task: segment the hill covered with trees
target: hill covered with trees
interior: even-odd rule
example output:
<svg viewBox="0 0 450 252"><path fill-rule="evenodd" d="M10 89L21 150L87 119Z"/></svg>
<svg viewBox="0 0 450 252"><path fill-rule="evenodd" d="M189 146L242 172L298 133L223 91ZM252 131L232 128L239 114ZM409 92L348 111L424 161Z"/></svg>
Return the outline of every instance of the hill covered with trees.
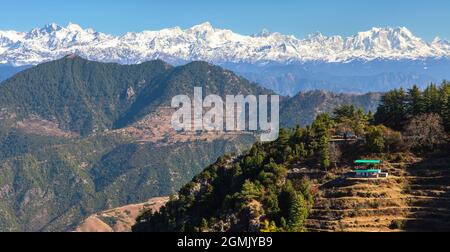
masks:
<svg viewBox="0 0 450 252"><path fill-rule="evenodd" d="M193 62L186 65L174 67L160 61L153 61L135 65L125 65L91 62L72 54L59 60L42 64L23 71L0 84L0 231L48 231L71 230L79 221L93 213L123 205L142 202L154 196L165 196L176 191L204 168L226 153L239 153L251 147L256 139L252 134L192 134L172 132L170 126L170 98L179 94L192 95L194 86L202 86L204 94L217 94L223 97L228 94L271 94L271 92L257 86L227 70L204 62ZM293 110L283 116L296 118L308 125L312 119L302 120L297 111ZM330 96L324 106L328 111L338 104L331 101L335 97ZM311 106L304 115L312 115L320 112ZM281 98L282 102L288 102L289 98ZM280 220L282 215L273 214ZM303 98L298 96L299 104Z"/></svg>
<svg viewBox="0 0 450 252"><path fill-rule="evenodd" d="M419 230L447 230L450 226L444 214L449 211L447 202L449 175L442 167L448 167L449 131L446 126L448 82L444 82L440 87L432 85L417 95L424 104L418 111L410 112L418 104L402 90L394 90L382 96L382 102L375 115L351 105L344 105L334 109L332 114L320 114L310 126L281 130L279 139L270 143L257 143L248 151L241 155L222 157L181 188L178 194L172 196L170 201L157 212L148 211L139 216L132 231L301 231L318 229L311 226L311 218L325 218L333 215L332 222L344 231L346 218L362 216L371 217L358 211L346 216L345 209L341 211L323 207L323 197L336 200L331 206L335 206L340 198L346 199L344 192L338 192L341 187L349 189L357 185L395 190L406 203L400 206L391 206L389 202L399 198L391 198L390 193L379 194L375 199L364 200L372 194L348 195L349 201L358 196L362 199L352 208L364 207L360 204L379 208L383 199L388 210L374 209L381 214L366 226L366 230L373 226L379 230L402 229L413 227ZM384 167L393 173L390 178L372 183L368 180L351 179L352 161L361 157L382 159ZM433 183L443 192L438 193L428 186ZM385 216L394 216L384 221L379 220ZM411 184L417 185L418 189L410 188ZM430 193L429 198L424 198L424 193ZM408 93L416 93L412 88ZM345 208L343 204L335 207ZM442 162L437 166L436 161Z"/></svg>
<svg viewBox="0 0 450 252"><path fill-rule="evenodd" d="M437 114L441 119L446 131L450 132L450 82L445 81L440 85L432 84L428 86L422 91L416 86L411 87L413 88L407 90L401 89L395 89L384 94L381 100L381 103L375 115L375 122L379 124L383 124L395 130L404 130L409 120L415 116L422 114Z"/></svg>
<svg viewBox="0 0 450 252"><path fill-rule="evenodd" d="M170 131L170 98L177 94L192 95L194 86L204 86L204 92L225 95L230 93L255 94L265 91L226 70L203 62L195 62L185 66L173 67L161 61L155 61L129 66L93 62L71 55L60 60L43 64L26 70L3 82L0 87L0 231L43 231L70 230L89 214L123 205L145 201L152 197L170 194L223 154L247 149L255 140L251 133L231 136L204 134L176 134Z"/></svg>

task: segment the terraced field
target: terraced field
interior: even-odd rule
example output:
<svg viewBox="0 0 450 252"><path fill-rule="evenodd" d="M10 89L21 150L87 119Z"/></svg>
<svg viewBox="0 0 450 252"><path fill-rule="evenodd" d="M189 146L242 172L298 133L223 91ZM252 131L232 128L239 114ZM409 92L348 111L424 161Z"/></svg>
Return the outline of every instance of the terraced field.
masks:
<svg viewBox="0 0 450 252"><path fill-rule="evenodd" d="M387 162L383 163L383 170L389 171L389 177L385 179L369 179L353 178L350 172L352 167L345 167L331 172L309 171L299 171L296 176L307 176L313 179L316 198L312 213L307 221L307 227L309 231L318 232L331 232L342 231L346 232L411 231L450 231L450 159L446 158L424 160L417 158L409 158L408 162L393 163Z"/></svg>
<svg viewBox="0 0 450 252"><path fill-rule="evenodd" d="M419 162L408 167L407 171L410 176L408 178L408 184L405 190L411 197L409 204L418 211L412 211L408 214L406 222L404 224L406 230L419 231L450 231L450 158L440 158L434 159L433 158Z"/></svg>

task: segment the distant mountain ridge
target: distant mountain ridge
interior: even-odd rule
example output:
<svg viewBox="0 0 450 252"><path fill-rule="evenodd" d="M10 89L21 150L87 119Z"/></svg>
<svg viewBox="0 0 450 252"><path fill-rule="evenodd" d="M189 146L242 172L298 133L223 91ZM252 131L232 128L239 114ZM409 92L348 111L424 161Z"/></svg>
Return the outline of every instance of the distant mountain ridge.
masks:
<svg viewBox="0 0 450 252"><path fill-rule="evenodd" d="M385 92L391 89L403 87L404 88L409 88L413 85L417 85L423 87L432 82L437 83L450 78L450 59L438 59L408 60L374 60L370 61L358 60L346 63L309 62L292 64L277 64L273 63L262 66L247 64L224 64L225 67L244 77L276 92L283 95L294 96L299 92L304 91L325 90L336 93L345 93L362 94L370 92Z"/></svg>
<svg viewBox="0 0 450 252"><path fill-rule="evenodd" d="M338 94L322 90L317 90L315 91L301 92L292 98L286 99L281 108L280 116L281 124L285 127L293 128L297 125L306 126L310 124L319 114L326 113L331 114L334 108L338 107L344 104L351 104L364 109L366 113L370 111L375 114L381 98L381 93L369 93L361 95L349 94L342 93Z"/></svg>
<svg viewBox="0 0 450 252"><path fill-rule="evenodd" d="M211 93L220 95L233 94L271 94L269 90L262 88L234 74L230 71L204 62L192 62L186 65L174 67L160 60L151 61L135 65L121 65L114 63L102 63L90 61L74 55L70 55L58 60L42 64L19 73L2 83L0 87L0 107L19 116L36 115L51 121L55 121L64 129L87 135L96 132L125 126L136 121L153 112L158 108L164 106L169 106L173 96L181 94L192 95L195 86L203 87L205 94Z"/></svg>
<svg viewBox="0 0 450 252"><path fill-rule="evenodd" d="M274 94L269 90L261 87L221 67L204 62L192 62L188 64L174 67L160 60L151 61L134 65L122 65L114 63L103 63L86 60L74 55L68 55L62 59L42 64L23 71L3 82L0 88L0 108L6 113L14 113L17 121L31 116L36 116L55 123L62 129L86 136L92 133L121 128L139 121L147 115L155 112L162 107L170 107L171 98L180 94L192 95L195 86L202 86L204 94L232 95L241 94ZM281 104L282 125L291 127L297 124L306 125L312 122L316 115L323 112L329 112L340 104L354 104L362 107L367 111L374 111L378 104L380 93L375 93L363 95L349 94L336 94L325 90L319 91L313 90L304 92L292 97L282 97Z"/></svg>
<svg viewBox="0 0 450 252"><path fill-rule="evenodd" d="M141 63L159 59L174 65L182 65L194 61L204 61L221 66L282 95L294 96L297 92L322 89L334 92L356 93L381 92L400 87L408 88L414 84L425 85L431 82L439 82L445 79L450 79L450 41L436 37L433 41L428 42L416 36L405 27L373 28L349 37L331 36L315 33L303 39L266 30L254 35L242 35L229 30L216 28L207 22L185 29L177 27L157 31L129 32L119 37L83 28L76 24L71 23L65 27L53 23L27 32L7 31L0 31L0 81L5 80L24 68L41 63L59 59L69 54L75 54L89 60L108 63L118 63L124 65Z"/></svg>
<svg viewBox="0 0 450 252"><path fill-rule="evenodd" d="M223 63L227 62L240 63L264 64L268 62L284 63L318 61L329 62L346 62L359 59L367 60L382 59L416 59L450 57L450 45L449 41L436 37L432 42L427 42L420 38L415 36L405 27L399 27L373 28L346 38L339 36L326 36L320 33L313 34L303 39L299 39L292 35L285 35L277 32L273 33L266 31L250 36L238 34L230 30L214 28L210 23L206 22L184 30L178 27L164 29L157 31L145 31L137 33L130 32L120 36L115 36L83 28L76 24L70 23L65 27L53 23L40 28L36 28L28 32L8 31L0 31L0 63L17 66L26 65L32 65L60 58L70 53L74 53L91 60L106 62L114 62L124 64L133 64L155 59L161 59L171 63L180 63L199 60L215 63Z"/></svg>

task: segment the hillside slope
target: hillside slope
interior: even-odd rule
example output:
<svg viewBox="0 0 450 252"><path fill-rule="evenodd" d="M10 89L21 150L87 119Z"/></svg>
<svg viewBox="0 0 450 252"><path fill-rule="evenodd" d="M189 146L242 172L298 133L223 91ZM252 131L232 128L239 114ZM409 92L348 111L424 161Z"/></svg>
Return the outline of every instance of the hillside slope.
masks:
<svg viewBox="0 0 450 252"><path fill-rule="evenodd" d="M168 194L177 190L205 167L226 153L241 153L255 142L255 135L245 133L202 133L176 132L171 129L170 119L174 109L168 107L171 97L178 94L192 95L194 86L202 86L205 94L213 93L222 96L229 94L270 94L271 92L255 85L229 71L204 62L194 62L184 66L173 67L161 61L148 62L137 65L108 64L88 61L72 54L60 60L43 64L23 71L2 83L0 89L0 231L43 231L70 230L90 214L123 205L141 202L150 198ZM287 117L298 118L304 115L296 116L299 111L290 111ZM319 111L305 111L303 115L315 114ZM330 102L329 110L339 102Z"/></svg>
<svg viewBox="0 0 450 252"><path fill-rule="evenodd" d="M389 172L389 177L385 179L358 179L348 176L353 168L345 167L325 173L313 182L317 190L315 196L316 200L311 215L307 221L307 227L309 231L328 232L359 232L422 231L450 231L448 189L450 184L448 174L449 158L440 158L436 160L418 158L411 154L397 153L392 155L371 156L374 158L382 158L384 161L382 165L383 170ZM306 173L298 176L312 176ZM402 161L398 161L399 157Z"/></svg>
<svg viewBox="0 0 450 252"><path fill-rule="evenodd" d="M173 109L165 107L166 99L179 90L192 93L196 78L203 78L204 85L223 95L229 91L246 94L261 89L223 69L204 63L192 63L187 66L174 68L160 61L127 66L91 62L72 55L60 60L40 65L24 71L2 83L0 90L0 231L53 231L70 230L83 219L93 213L123 205L141 202L149 198L169 194L223 154L231 152L238 153L250 146L256 140L252 134L230 134L214 133L196 134L174 132L171 127L170 120ZM115 127L116 122L134 108L131 119L121 127ZM150 104L139 104L140 99L150 101ZM163 82L163 75L168 80ZM139 97L153 98L148 100Z"/></svg>
<svg viewBox="0 0 450 252"><path fill-rule="evenodd" d="M310 125L289 130L281 129L279 138L273 142L253 145L251 149L242 155L222 157L181 188L177 197L169 201L159 212L153 213L148 211L139 216L132 231L194 231L198 232L219 231L261 231L265 232L334 231L372 232L377 231L450 231L449 218L449 143L442 122L437 114L421 114L409 121L415 130L398 132L381 125L373 125L373 116L351 106L343 106L333 111L333 116L322 114ZM369 169L365 173L378 172L378 168L372 165L356 168L354 160L381 160L380 169L389 173L388 177L364 178L355 176L355 169ZM426 136L430 140L434 134L443 136L435 141L427 144L414 139ZM349 137L343 130L358 135ZM399 112L395 112L391 120L396 120Z"/></svg>
<svg viewBox="0 0 450 252"><path fill-rule="evenodd" d="M97 213L90 216L83 221L80 225L76 227L75 232L130 232L132 227L135 223L137 216L143 211L157 211L170 199L167 197L155 197L157 198L152 198L147 201L143 203L136 204L132 204L108 210Z"/></svg>
<svg viewBox="0 0 450 252"><path fill-rule="evenodd" d="M324 113L330 114L336 108L343 105L353 105L362 109L366 112L375 112L378 106L381 97L381 93L370 93L362 95L348 94L337 94L322 90L315 90L317 91L301 92L291 98L286 99L282 104L280 118L282 127L294 127L297 125L305 126L310 124L319 114Z"/></svg>

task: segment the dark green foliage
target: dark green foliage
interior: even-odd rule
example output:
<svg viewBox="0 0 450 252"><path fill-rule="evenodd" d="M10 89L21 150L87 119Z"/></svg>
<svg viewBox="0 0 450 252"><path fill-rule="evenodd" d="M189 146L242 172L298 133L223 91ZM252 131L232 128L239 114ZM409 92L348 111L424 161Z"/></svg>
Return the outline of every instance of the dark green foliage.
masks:
<svg viewBox="0 0 450 252"><path fill-rule="evenodd" d="M141 202L155 196L168 195L177 190L203 168L225 153L247 149L256 140L253 136L247 135L225 140L183 142L170 145L138 142L120 133L105 130L132 123L163 105L169 105L172 95L183 93L192 94L194 85L204 85L204 93L230 94L257 94L266 91L229 72L206 63L195 62L185 66L172 67L161 61L148 62L137 65L125 65L96 63L76 57L67 57L60 60L43 64L26 70L3 82L0 87L0 231L40 231L70 230L81 220L92 213L127 204ZM16 128L17 122L30 117L47 119L63 129L80 133L79 137L69 138L31 134Z"/></svg>
<svg viewBox="0 0 450 252"><path fill-rule="evenodd" d="M384 151L385 147L385 139L384 139L382 126L370 126L368 130L366 137L366 143L368 147L368 149L372 152L379 153Z"/></svg>
<svg viewBox="0 0 450 252"><path fill-rule="evenodd" d="M300 232L305 230L304 225L305 222L308 216L309 209L302 194L296 194L292 201L290 211L288 225L288 231L295 232Z"/></svg>
<svg viewBox="0 0 450 252"><path fill-rule="evenodd" d="M383 99L383 103L374 118L353 106L345 105L336 109L332 119L326 114L319 115L311 125L304 128L298 127L292 130L281 129L278 140L270 143L256 144L244 155L233 158L229 157L219 159L182 188L176 198L172 198L158 213L144 212L138 219L132 231L196 231L205 230L205 220L207 220L208 231L292 231L296 232L305 230L304 224L308 216L313 199L308 182L291 179L287 176L289 168L299 164L327 168L330 162L330 134L341 129L357 132L358 137L353 144L344 143L359 153L347 153L348 159L353 160L355 155L363 155L377 153L405 151L402 134L383 125L372 125L373 120L381 120L395 128L402 128L411 111L428 111L421 107L422 99L416 89L406 92L401 89L387 93ZM430 90L427 96L434 97L434 91ZM439 98L442 105L446 99Z"/></svg>
<svg viewBox="0 0 450 252"><path fill-rule="evenodd" d="M403 89L390 91L385 94L382 98L381 103L374 117L375 123L382 124L395 130L404 130L407 123L413 117L423 113L432 114L438 114L443 119L443 123L446 131L450 133L450 108L449 104L450 90L450 83L444 80L440 86L432 84L427 87L421 92L417 86L414 86L406 92Z"/></svg>
<svg viewBox="0 0 450 252"><path fill-rule="evenodd" d="M156 78L153 85L146 86L136 100L130 107L115 123L115 127L121 127L138 119L152 111L156 106L170 106L172 97L182 94L192 97L194 91L194 87L202 87L203 96L211 94L215 94L224 98L227 95L234 95L239 94L246 95L251 94L255 95L262 94L271 94L271 91L259 87L242 78L237 76L233 73L222 68L205 62L193 62L186 65L169 69Z"/></svg>
<svg viewBox="0 0 450 252"><path fill-rule="evenodd" d="M239 192L239 197L242 201L253 200L261 200L264 194L263 189L263 188L260 183L256 184L250 181L251 180L246 180L242 186L242 189L240 193Z"/></svg>
<svg viewBox="0 0 450 252"><path fill-rule="evenodd" d="M135 98L127 96L127 90L132 89L139 95L144 88L153 85L152 81L171 67L161 61L154 61L132 66L123 66L116 64L107 64L88 61L77 57L67 58L43 64L26 70L3 82L0 88L0 106L9 108L23 116L34 114L49 120L57 121L63 128L86 135L94 131L111 128L116 120L127 110Z"/></svg>
<svg viewBox="0 0 450 252"><path fill-rule="evenodd" d="M425 112L425 105L423 96L419 88L415 85L410 89L408 90L407 105L408 114L415 115L417 115Z"/></svg>
<svg viewBox="0 0 450 252"><path fill-rule="evenodd" d="M370 110L367 115L361 108L358 108L353 105L343 105L333 110L333 119L335 123L336 133L341 134L348 134L350 131L353 135L357 136L361 136L365 133L365 129L372 119L372 115Z"/></svg>
<svg viewBox="0 0 450 252"><path fill-rule="evenodd" d="M289 164L303 160L315 160L320 167L323 153L321 142L327 135L333 121L327 115L320 115L311 127L288 130L284 129L280 130L279 138L274 142L262 144L257 143L244 155L234 158L229 157L220 159L214 164L207 168L179 191L178 197L171 200L157 213L146 212L139 217L137 224L133 227L133 231L196 231L204 229L204 220L208 220L209 230L216 231L264 231L276 229L280 231L303 231L305 221L313 202L308 183L303 181L295 186L287 177Z"/></svg>
<svg viewBox="0 0 450 252"><path fill-rule="evenodd" d="M443 121L444 128L445 128L447 132L450 132L450 84L449 82L445 82L441 85L440 90L440 105L438 113L441 117Z"/></svg>
<svg viewBox="0 0 450 252"><path fill-rule="evenodd" d="M43 146L56 144L65 142L63 141L65 140L53 137L49 137L34 135L25 134L17 130L12 130L0 139L0 161L11 157L20 155L31 152L31 151L40 149Z"/></svg>
<svg viewBox="0 0 450 252"><path fill-rule="evenodd" d="M407 122L408 118L408 111L411 110L407 108L408 100L407 93L402 89L395 89L384 94L381 99L381 103L374 117L376 123L385 125L395 130L401 130Z"/></svg>
<svg viewBox="0 0 450 252"><path fill-rule="evenodd" d="M315 113L307 113L312 124L304 128L281 129L278 141L264 144L257 143L243 155L237 157L221 156L225 153L236 152L251 145L255 141L251 135L232 140L198 141L168 145L134 142L118 134L109 134L103 130L121 127L132 123L158 108L169 104L172 97L179 94L191 95L195 86L203 86L205 94L249 94L270 93L227 71L203 62L195 62L181 67L172 67L160 61L149 62L138 65L124 66L91 62L75 57L70 57L57 61L43 64L25 71L2 83L0 87L0 231L42 231L69 230L78 222L89 214L116 206L144 201L153 196L167 195L181 188L160 213L145 212L139 218L134 231L258 231L262 228L254 223L265 223L262 230L303 231L305 220L312 205L312 197L307 181L294 181L288 178L288 168L300 163L312 167L327 169L331 162L329 140L338 127L349 129L359 136L366 136L367 144L360 144L372 152L392 151L401 147L401 134L380 126L369 126L372 116L353 106L348 105L335 109L333 117L320 113L314 122ZM382 105L373 119L400 129L412 113L433 111L441 116L448 132L449 126L449 84L445 83L439 87L433 86L423 92L397 90L385 95ZM327 113L340 104L357 104L367 109L377 103L379 95L371 94L359 97L338 96L335 100L332 94L320 92L302 101L297 97L284 99L281 112L285 125L293 125L305 116L304 111L313 111L322 106ZM80 137L68 139L27 134L14 128L15 122L36 115L58 124L62 128L80 133ZM298 109L306 103L307 109ZM201 168L211 165L199 174ZM12 114L18 117L7 117Z"/></svg>
<svg viewBox="0 0 450 252"><path fill-rule="evenodd" d="M141 202L155 196L168 195L185 183L202 169L224 153L237 151L250 145L255 140L251 138L234 141L217 140L212 142L196 142L172 146L160 147L153 144L131 144L117 136L100 136L54 143L45 138L29 135L18 136L28 142L18 142L19 146L31 147L9 150L0 162L0 185L2 189L0 209L0 230L5 231L42 231L69 230L86 216L99 211L123 205ZM82 169L82 163L90 164ZM39 219L34 218L39 215Z"/></svg>
<svg viewBox="0 0 450 252"><path fill-rule="evenodd" d="M122 127L139 119L161 106L170 106L171 99L176 95L183 94L192 96L195 86L203 87L204 94L217 94L223 96L230 94L271 94L268 90L260 88L224 69L204 62L193 62L183 66L173 67L159 60L147 62L136 65L107 64L88 61L78 57L67 57L60 60L42 64L26 70L3 82L0 88L0 108L4 107L25 117L34 114L51 121L56 121L63 128L86 135L106 129Z"/></svg>
<svg viewBox="0 0 450 252"><path fill-rule="evenodd" d="M435 84L430 84L423 92L423 99L424 109L423 109L425 113L438 113L440 110L440 91L438 88Z"/></svg>
<svg viewBox="0 0 450 252"><path fill-rule="evenodd" d="M313 123L311 127L313 131L314 136L318 139L318 146L321 166L326 169L330 166L329 147L330 135L330 131L333 125L331 118L326 114L320 114L317 118Z"/></svg>
<svg viewBox="0 0 450 252"><path fill-rule="evenodd" d="M343 105L339 107L338 107L333 110L333 120L337 121L338 122L342 121L346 119L353 118L357 112L358 109L353 105Z"/></svg>

